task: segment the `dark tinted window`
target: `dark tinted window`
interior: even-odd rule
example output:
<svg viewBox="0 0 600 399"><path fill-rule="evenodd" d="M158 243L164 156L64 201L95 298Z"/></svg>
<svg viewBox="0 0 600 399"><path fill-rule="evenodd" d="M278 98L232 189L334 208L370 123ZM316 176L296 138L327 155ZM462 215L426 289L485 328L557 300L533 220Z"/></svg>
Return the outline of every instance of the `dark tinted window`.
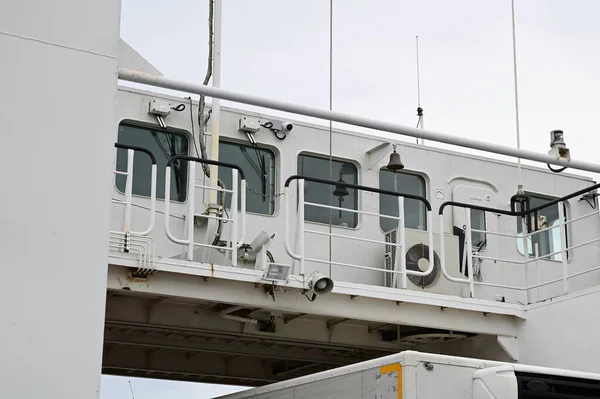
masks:
<svg viewBox="0 0 600 399"><path fill-rule="evenodd" d="M358 184L358 170L354 164L338 160L332 160L330 174L330 159L310 155L302 154L298 158L298 175L337 181L342 180L347 183ZM344 190L331 185L305 181L305 201L324 205L335 206L354 210L358 210L358 193L353 188ZM305 220L315 222L329 224L341 226L355 228L358 224L358 214L342 210L334 210L307 205L305 209Z"/></svg>
<svg viewBox="0 0 600 399"><path fill-rule="evenodd" d="M189 140L184 134L171 132L123 123L119 126L118 137L118 143L141 147L149 150L153 153L157 161L157 199L164 199L165 189L165 173L167 160L176 155L188 155ZM151 185L151 161L147 154L136 151L134 157L133 184L132 190L134 195L150 197ZM171 169L171 181L170 196L171 200L183 202L186 198L188 163L184 161L178 161ZM116 170L121 171L127 171L127 149L117 149ZM124 192L125 188L126 177L122 175L116 175L116 186L119 191Z"/></svg>
<svg viewBox="0 0 600 399"><path fill-rule="evenodd" d="M246 211L248 212L273 215L275 206L274 198L275 190L275 156L273 152L269 150L248 145L221 141L219 145L219 157L220 161L235 164L241 167L245 174L248 189L247 192ZM225 185L227 189L232 189L232 180L231 169L219 167L219 178ZM231 209L231 193L226 194L226 208ZM241 198L238 194L238 211L241 206Z"/></svg>
<svg viewBox="0 0 600 399"><path fill-rule="evenodd" d="M395 191L394 178L396 179L397 187L397 191L401 193L416 195L426 198L426 189L425 180L420 176L404 172L394 172L387 169L381 169L379 175L380 188L386 190ZM404 204L405 212L405 228L425 230L427 228L426 217L426 209L424 204L419 200L405 198ZM380 214L398 217L398 202L397 197L389 195L379 195L380 207ZM389 218L380 218L380 227L385 232L397 228L397 221Z"/></svg>

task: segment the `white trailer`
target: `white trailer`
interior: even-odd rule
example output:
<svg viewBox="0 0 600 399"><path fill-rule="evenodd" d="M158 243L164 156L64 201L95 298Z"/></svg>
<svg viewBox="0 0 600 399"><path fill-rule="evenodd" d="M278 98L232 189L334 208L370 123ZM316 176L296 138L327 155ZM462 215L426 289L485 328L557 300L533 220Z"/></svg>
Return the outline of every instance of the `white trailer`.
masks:
<svg viewBox="0 0 600 399"><path fill-rule="evenodd" d="M360 399L364 398L385 399L523 399L547 399L600 398L600 374L589 373L542 367L422 353L413 351L406 351L401 353L274 384L220 397L220 399L308 399L327 398Z"/></svg>

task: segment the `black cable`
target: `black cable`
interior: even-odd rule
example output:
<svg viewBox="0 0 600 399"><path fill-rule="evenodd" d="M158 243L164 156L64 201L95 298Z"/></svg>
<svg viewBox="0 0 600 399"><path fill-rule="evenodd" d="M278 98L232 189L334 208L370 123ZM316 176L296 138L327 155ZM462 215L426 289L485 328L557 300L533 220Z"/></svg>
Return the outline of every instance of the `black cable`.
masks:
<svg viewBox="0 0 600 399"><path fill-rule="evenodd" d="M560 173L564 171L567 167L566 166L559 169L553 169L550 164L547 164L548 169L555 173Z"/></svg>
<svg viewBox="0 0 600 399"><path fill-rule="evenodd" d="M583 200L587 202L589 206L593 209L596 209L596 205L591 203L588 199L589 198L583 197L581 197L580 200ZM594 197L594 203L596 203L596 199L595 198L597 197Z"/></svg>
<svg viewBox="0 0 600 399"><path fill-rule="evenodd" d="M186 106L186 105L182 103L175 107L171 107L174 111L181 112L185 110ZM191 107L191 102L190 104L190 109Z"/></svg>
<svg viewBox="0 0 600 399"><path fill-rule="evenodd" d="M288 136L286 135L284 134L281 138L278 134L278 133L279 132L273 131L275 137L279 140L283 140Z"/></svg>
<svg viewBox="0 0 600 399"><path fill-rule="evenodd" d="M190 97L186 97L189 99L190 111L191 129L193 142L197 157L201 158L200 153L198 149L195 137L194 122L194 118L192 106L192 100L191 95Z"/></svg>

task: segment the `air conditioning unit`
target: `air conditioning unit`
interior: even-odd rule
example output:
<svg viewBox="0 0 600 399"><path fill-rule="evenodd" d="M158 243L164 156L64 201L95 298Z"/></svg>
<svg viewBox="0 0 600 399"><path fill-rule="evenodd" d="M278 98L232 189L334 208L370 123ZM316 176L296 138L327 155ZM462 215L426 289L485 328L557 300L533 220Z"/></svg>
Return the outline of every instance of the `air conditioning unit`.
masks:
<svg viewBox="0 0 600 399"><path fill-rule="evenodd" d="M385 232L385 244L384 263L385 270L400 270L400 263L396 253L402 250L405 257L407 270L426 271L429 266L429 240L427 231L405 229L405 248L401 248L395 245L399 237L397 229ZM408 289L448 295L462 296L464 284L452 282L446 279L442 274L439 256L440 235L433 233L434 269L428 276L407 275ZM458 237L453 235L444 235L445 266L450 276L458 278L466 278L459 271L459 254ZM384 273L384 287L401 288L401 275L393 273Z"/></svg>

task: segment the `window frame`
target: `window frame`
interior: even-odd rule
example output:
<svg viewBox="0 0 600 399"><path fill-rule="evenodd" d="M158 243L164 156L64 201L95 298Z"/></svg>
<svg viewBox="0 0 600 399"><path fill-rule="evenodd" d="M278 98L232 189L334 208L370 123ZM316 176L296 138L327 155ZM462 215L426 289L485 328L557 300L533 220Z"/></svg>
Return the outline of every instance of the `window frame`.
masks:
<svg viewBox="0 0 600 399"><path fill-rule="evenodd" d="M281 168L280 159L281 159L279 151L276 147L257 142L257 147L261 150L265 150L271 152L273 155L273 164L274 168L273 179L273 214L253 212L246 210L246 214L251 215L273 218L279 216L280 204L278 193L280 188L280 174ZM233 145L243 146L248 148L252 148L252 145L247 141L241 140L231 137L221 135L219 139L219 145L222 143ZM247 190L246 196L255 195ZM225 208L229 211L231 210L231 206ZM237 163L234 161L229 161L229 163ZM219 160L222 160L219 155Z"/></svg>
<svg viewBox="0 0 600 399"><path fill-rule="evenodd" d="M305 223L309 223L324 226L331 226L332 228L336 228L350 230L359 230L362 226L362 214L360 213L348 212L355 214L357 218L356 221L356 226L352 227L308 220L305 212ZM356 168L356 184L361 185L361 172L362 172L360 163L355 160L337 156L332 156L332 160L335 161L350 164ZM329 155L310 151L301 151L296 154L296 165L295 169L297 175L301 175L298 168L298 163L301 156L311 157L329 161ZM362 199L361 190L356 190L356 209L353 209L354 211L361 212L362 204ZM298 211L298 198L296 195L296 214ZM338 210L333 210L331 211L335 212ZM337 180L334 175L334 180Z"/></svg>
<svg viewBox="0 0 600 399"><path fill-rule="evenodd" d="M149 129L161 131L165 131L159 125L133 119L125 118L120 120L117 125L117 134L115 142L119 143L118 130L123 124L144 129ZM171 133L183 135L188 140L187 147L188 147L187 156L192 156L196 155L192 151L194 147L193 139L190 132L181 128L167 126L166 130L167 133ZM179 201L170 197L170 203L183 204L187 203L189 196L187 190L189 175L189 173L186 174L185 189L185 201ZM113 173L114 176L112 180L114 190L121 195L126 194L117 187L117 175ZM151 196L136 194L132 192L132 197L135 198L146 199L150 200ZM117 164L117 151L115 151L113 164L115 171ZM156 202L160 201L164 202L164 198L156 197ZM158 169L157 172L157 189L159 184L158 177Z"/></svg>
<svg viewBox="0 0 600 399"><path fill-rule="evenodd" d="M429 180L429 176L423 172L412 170L407 170L403 169L395 174L403 174L415 176L421 180L423 184L424 198L430 201L429 188L430 187ZM427 232L431 226L427 226L427 208L423 205L424 212L423 215L424 225L424 229L417 229L405 226L405 229ZM385 170L391 173L394 173L385 167L385 165L381 167L377 170L378 188L383 189L381 186L381 172ZM382 229L381 222L384 218L380 216L378 218L379 220L378 227L381 233L385 234L386 231ZM382 216L381 209L381 199L379 199L378 213ZM380 196L384 194L379 194ZM393 190L393 187L390 189Z"/></svg>
<svg viewBox="0 0 600 399"><path fill-rule="evenodd" d="M476 234L482 234L483 236L483 240L486 244L483 249L478 252L486 252L488 248L487 243L487 239L488 239L487 233L471 232L471 244L472 250L476 250L478 248L475 241L473 241L473 235ZM480 230L487 231L487 216L488 212L484 211L479 211L483 213L483 228L481 229L477 229ZM470 209L471 215L471 229L473 229L473 219L474 221L473 215L473 211L476 209Z"/></svg>
<svg viewBox="0 0 600 399"><path fill-rule="evenodd" d="M551 201L560 198L554 195L540 193L538 192L525 192L526 196L534 197L538 199ZM517 216L517 225L516 229L517 239L516 248L519 256L524 256L523 250L521 252L520 244L522 241L522 236L519 236L519 232L518 230L521 222L521 218ZM570 207L568 201L563 202L563 206L565 221L569 220ZM564 226L565 234L566 246L569 246L570 237L569 224ZM562 263L562 259L555 259L553 258L561 254L556 254L551 257L546 257L538 260ZM568 263L572 262L572 257L573 255L572 250L566 250L567 262ZM550 242L553 235L549 235L551 230L548 230L544 233L548 234L549 240ZM535 254L528 254L528 258L536 258ZM528 244L528 250L533 250L532 245ZM548 227L553 226L549 222ZM554 206L558 207L558 203ZM556 232L556 228L552 230ZM538 257L544 255L536 255ZM551 249L549 253L553 252Z"/></svg>

